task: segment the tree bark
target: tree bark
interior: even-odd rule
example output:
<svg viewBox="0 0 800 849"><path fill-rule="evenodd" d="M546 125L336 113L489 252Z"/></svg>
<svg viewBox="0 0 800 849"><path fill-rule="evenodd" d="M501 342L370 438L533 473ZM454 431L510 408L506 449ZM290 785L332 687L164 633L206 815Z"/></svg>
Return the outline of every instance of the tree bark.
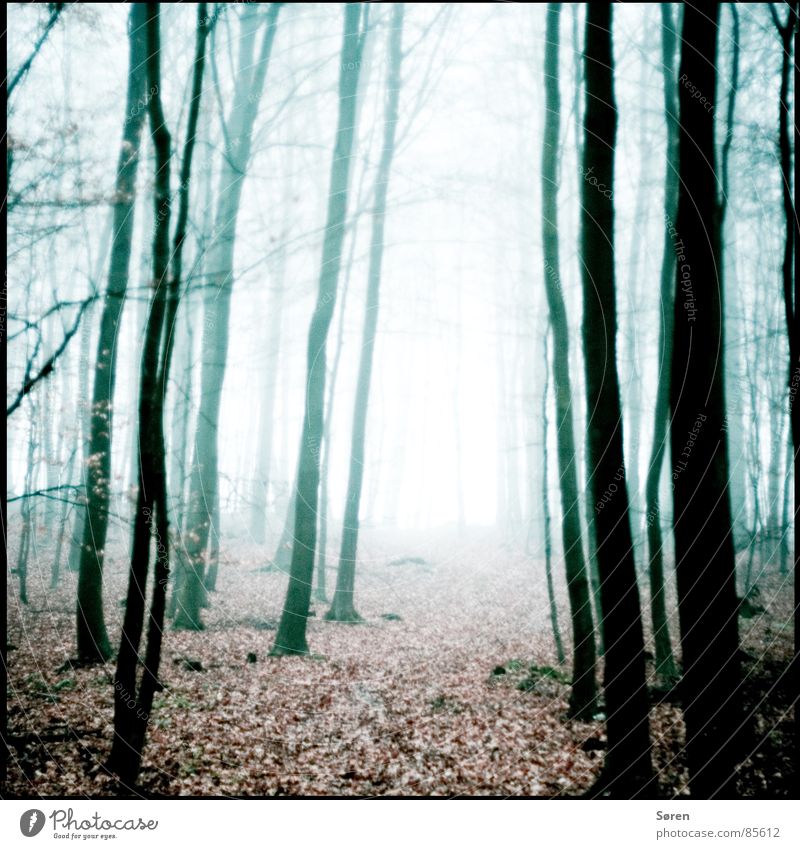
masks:
<svg viewBox="0 0 800 849"><path fill-rule="evenodd" d="M614 272L614 159L617 119L614 95L611 3L593 3L586 7L585 62L586 97L581 202L581 256L583 287L583 334L587 393L589 466L596 515L597 557L601 583L605 655L604 693L606 702L608 749L602 773L592 793L626 798L647 793L652 777L642 621L633 554L623 455L623 431L616 360L617 329Z"/></svg>
<svg viewBox="0 0 800 849"><path fill-rule="evenodd" d="M163 431L163 400L159 386L159 351L166 311L169 250L170 193L169 170L171 138L165 123L160 97L160 55L159 4L148 3L145 29L147 38L147 80L151 88L149 115L156 163L155 168L153 259L153 292L144 336L139 397L139 480L128 591L114 685L114 738L108 766L128 788L133 785L138 774L152 699L159 685L157 680L163 619L165 585L169 569L168 520L166 509L166 482ZM146 651L141 683L137 689L137 668L145 615L145 595L153 535L156 541L157 553Z"/></svg>
<svg viewBox="0 0 800 849"><path fill-rule="evenodd" d="M549 389L549 379L548 328L544 335L544 359L545 367L542 397L542 423L543 445L542 472L542 499L544 535L545 570L551 625L559 665L563 665L566 661L559 624L552 572L551 519L549 505L548 439L548 421L547 408Z"/></svg>
<svg viewBox="0 0 800 849"><path fill-rule="evenodd" d="M357 87L363 43L361 28L361 5L348 2L345 6L339 85L339 105L335 147L332 161L327 215L317 302L309 329L304 416L297 471L294 534L289 584L277 635L272 650L272 655L307 654L306 626L311 594L316 543L320 466L319 448L322 437L326 372L325 347L335 305L347 209L348 185L353 146Z"/></svg>
<svg viewBox="0 0 800 849"><path fill-rule="evenodd" d="M665 3L661 7L662 27L662 60L664 87L664 110L667 129L667 150L664 185L664 235L660 282L660 316L658 358L658 380L654 420L653 440L645 487L646 507L646 523L649 559L650 603L655 655L656 672L665 686L672 686L677 678L669 630L665 593L662 521L659 493L667 442L667 433L673 324L675 251L674 239L678 184L678 120L677 87L675 60L677 39L671 6Z"/></svg>
<svg viewBox="0 0 800 849"><path fill-rule="evenodd" d="M103 573L110 497L113 424L113 406L118 346L116 338L128 284L135 206L135 186L142 129L146 114L142 99L146 97L145 72L145 28L146 10L144 4L132 4L129 20L129 69L122 141L118 162L114 203L113 235L108 283L102 312L98 343L90 424L87 477L87 502L77 590L77 653L82 662L102 662L110 658L112 653L105 622L103 604Z"/></svg>
<svg viewBox="0 0 800 849"><path fill-rule="evenodd" d="M107 767L129 788L135 783L139 771L146 732L155 692L163 687L158 680L169 568L169 530L163 421L165 396L172 344L166 320L177 307L192 158L203 73L208 22L207 4L199 3L197 13L197 32L193 79L193 100L190 110L181 171L185 195L181 195L174 250L170 252L170 139L161 104L159 4L147 4L147 80L150 85L149 115L155 156L154 228L153 245L153 291L145 332L141 368L139 408L139 437L140 455L137 506L134 518L132 551L126 606L114 685L114 739ZM142 676L137 688L137 670L140 645L145 623L145 593L153 541L156 552ZM172 275L167 280L172 254Z"/></svg>
<svg viewBox="0 0 800 849"><path fill-rule="evenodd" d="M234 249L236 225L244 181L250 158L253 128L268 69L281 3L272 3L266 14L266 26L258 59L253 63L253 52L261 13L256 6L246 8L242 15L242 27L234 99L227 125L226 137L228 141L223 159L215 224L215 238L210 250L202 350L201 396L196 428L185 533L185 560L177 611L173 625L175 629L201 630L203 626L200 611L206 600L204 585L205 562L218 479L217 433L227 355L230 305L234 281Z"/></svg>
<svg viewBox="0 0 800 849"><path fill-rule="evenodd" d="M359 515L364 469L367 416L380 300L380 288L384 247L384 235L388 189L395 143L401 75L404 4L395 2L392 7L392 15L389 33L389 60L386 81L386 101L382 152L377 171L370 251L367 294L353 420L349 477L336 588L331 606L325 618L332 621L354 622L361 619L354 606L355 568L359 528Z"/></svg>
<svg viewBox="0 0 800 849"><path fill-rule="evenodd" d="M552 362L555 396L557 445L562 515L562 540L571 613L573 644L573 674L569 713L577 719L589 720L596 711L596 651L589 585L581 537L577 468L572 409L572 392L569 371L569 333L566 310L561 290L558 225L557 188L557 154L560 123L559 66L559 27L561 3L549 3L547 10L546 40L544 65L545 103L545 120L541 170L542 178L542 216L543 276L553 337L553 353Z"/></svg>
<svg viewBox="0 0 800 849"><path fill-rule="evenodd" d="M683 664L682 695L691 791L693 798L728 797L734 792L740 719L740 672L734 556L729 498L724 391L720 363L724 347L722 281L719 277L720 242L718 192L713 114L700 104L687 86L679 87L681 125L679 154L680 170L677 222L678 235L685 241L678 258L671 385L674 526ZM713 105L716 101L719 3L700 8L685 6L680 72Z"/></svg>

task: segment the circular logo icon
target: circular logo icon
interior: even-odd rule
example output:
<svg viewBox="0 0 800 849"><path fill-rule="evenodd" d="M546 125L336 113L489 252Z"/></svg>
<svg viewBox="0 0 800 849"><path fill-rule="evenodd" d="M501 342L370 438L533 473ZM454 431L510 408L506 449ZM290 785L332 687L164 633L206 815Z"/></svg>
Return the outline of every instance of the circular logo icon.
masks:
<svg viewBox="0 0 800 849"><path fill-rule="evenodd" d="M45 815L41 810L35 809L31 809L22 814L20 821L20 829L23 835L30 837L38 835L45 825Z"/></svg>

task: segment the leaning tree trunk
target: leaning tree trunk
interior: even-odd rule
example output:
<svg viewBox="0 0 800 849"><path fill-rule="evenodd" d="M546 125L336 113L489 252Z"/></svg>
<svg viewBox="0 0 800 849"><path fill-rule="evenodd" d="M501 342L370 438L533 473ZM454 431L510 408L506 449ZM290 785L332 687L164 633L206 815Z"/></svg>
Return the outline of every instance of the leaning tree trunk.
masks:
<svg viewBox="0 0 800 849"><path fill-rule="evenodd" d="M583 283L583 333L587 395L589 464L595 511L598 566L601 584L605 654L604 690L606 703L608 748L602 774L592 792L626 798L645 792L652 778L643 631L633 552L623 454L623 430L616 360L616 312L614 266L614 216L613 193L617 115L614 97L611 4L595 3L586 6L585 65L586 94L580 251Z"/></svg>
<svg viewBox="0 0 800 849"><path fill-rule="evenodd" d="M367 414L378 317L388 188L395 143L401 75L404 4L395 2L392 7L389 43L389 62L386 80L386 99L383 146L377 172L364 322L353 420L349 477L336 588L331 606L325 618L334 621L354 622L361 619L354 606L355 565L359 528L359 515L364 467Z"/></svg>
<svg viewBox="0 0 800 849"><path fill-rule="evenodd" d="M561 3L549 3L547 13L544 77L546 102L544 136L542 152L542 216L543 276L554 343L552 362L555 396L557 445L562 515L562 540L571 613L573 644L573 674L569 713L577 719L589 720L596 711L596 651L589 584L581 536L571 385L569 370L569 333L566 310L561 290L558 226L557 189L557 152L560 121L559 69L559 26Z"/></svg>
<svg viewBox="0 0 800 849"><path fill-rule="evenodd" d="M142 130L146 114L141 102L145 91L145 23L147 12L145 4L132 4L129 20L129 68L122 142L118 162L114 201L113 235L108 284L102 313L98 342L89 435L86 505L77 594L77 649L79 659L84 662L106 661L112 654L104 617L103 602L103 573L110 499L113 423L113 406L118 346L117 334L128 283L135 208L135 187Z"/></svg>
<svg viewBox="0 0 800 849"><path fill-rule="evenodd" d="M272 3L266 13L266 27L258 58L254 64L253 53L260 13L256 7L246 8L242 16L242 28L234 100L228 120L228 143L223 157L215 227L215 239L210 249L202 347L201 393L194 443L195 448L184 532L185 546L183 571L173 628L199 631L203 626L200 611L206 602L204 583L205 562L218 481L218 425L227 356L230 307L234 281L234 250L236 226L244 180L250 159L253 129L268 69L281 3Z"/></svg>
<svg viewBox="0 0 800 849"><path fill-rule="evenodd" d="M175 315L179 296L182 253L187 218L191 166L202 84L209 19L205 2L197 7L197 31L192 96L182 161L179 210L174 249L170 252L170 139L160 99L160 55L159 4L147 4L147 79L150 91L149 114L155 157L154 228L153 245L153 292L144 336L139 395L139 479L128 590L114 685L114 739L107 767L129 788L134 784L139 771L146 732L155 692L163 687L158 681L169 569L169 533L164 432L164 404L172 346L167 320ZM137 688L137 667L141 661L140 646L145 623L145 593L153 544L156 552L142 674ZM167 280L172 254L172 275Z"/></svg>
<svg viewBox="0 0 800 849"><path fill-rule="evenodd" d="M677 229L683 240L676 277L675 318L671 387L674 526L683 666L682 697L691 792L695 798L728 797L735 789L741 711L740 676L735 569L730 510L723 378L720 366L724 345L717 172L713 113L706 110L687 87L681 87L679 97L681 122L679 155L680 171ZM699 7L685 6L680 71L712 104L716 102L717 78L716 70L719 3Z"/></svg>
<svg viewBox="0 0 800 849"><path fill-rule="evenodd" d="M667 130L667 149L664 191L664 236L660 283L661 320L659 330L658 365L658 380L654 418L653 440L645 487L646 507L646 526L648 546L651 612L656 672L664 686L669 687L675 682L677 675L672 649L666 604L661 509L659 499L659 492L667 440L667 428L669 407L670 366L672 351L675 251L675 222L678 184L678 139L677 84L675 70L676 37L671 6L666 4L661 6L662 22L662 55L664 86L664 107Z"/></svg>
<svg viewBox="0 0 800 849"><path fill-rule="evenodd" d="M325 348L335 305L347 211L348 184L353 148L357 88L363 43L360 4L346 3L344 15L344 29L340 69L338 122L332 162L326 224L317 301L309 331L307 355L307 373L303 424L295 488L294 540L288 589L278 630L272 650L272 655L307 654L306 626L311 594L316 544L320 465L319 447L322 438L326 371Z"/></svg>

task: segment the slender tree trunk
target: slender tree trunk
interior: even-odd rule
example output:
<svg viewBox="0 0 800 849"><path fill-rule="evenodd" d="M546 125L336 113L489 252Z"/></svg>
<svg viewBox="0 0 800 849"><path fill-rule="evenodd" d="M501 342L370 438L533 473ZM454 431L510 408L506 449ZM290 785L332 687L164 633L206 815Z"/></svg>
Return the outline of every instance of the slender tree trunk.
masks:
<svg viewBox="0 0 800 849"><path fill-rule="evenodd" d="M147 4L147 79L151 95L148 109L156 163L154 200L155 226L153 241L153 292L145 332L141 368L139 411L139 481L127 599L114 685L114 739L107 767L129 788L137 780L154 694L163 687L158 681L169 569L169 531L164 434L164 404L172 350L168 321L176 315L178 305L192 160L205 57L205 45L209 22L206 3L197 6L197 30L192 95L182 160L179 208L174 244L171 252L169 234L171 209L170 186L170 139L161 104L159 4ZM156 551L143 671L137 688L140 643L145 625L145 594L153 540ZM173 269L168 279L171 256Z"/></svg>
<svg viewBox="0 0 800 849"><path fill-rule="evenodd" d="M64 543L69 525L69 510L70 506L69 499L64 496L58 527L59 528L55 552L51 568L51 580L50 584L51 588L56 588L60 580L61 560L63 551ZM70 484L72 483L76 464L76 458L78 454L78 445L72 451L66 465L64 479Z"/></svg>
<svg viewBox="0 0 800 849"><path fill-rule="evenodd" d="M740 672L734 556L730 512L723 378L720 364L723 349L722 282L719 278L720 240L713 114L697 101L687 86L680 86L680 183L676 229L683 240L676 277L675 322L671 388L674 525L683 663L682 695L691 790L693 798L728 797L734 792L740 718ZM685 6L680 71L712 104L716 102L719 3L700 8Z"/></svg>
<svg viewBox="0 0 800 849"><path fill-rule="evenodd" d="M320 487L320 499L319 540L317 556L317 580L314 596L317 601L327 604L327 550L329 511L329 485L330 443L339 369L344 339L344 321L352 271L357 237L357 216L353 223L352 234L343 283L335 348L330 375L324 419Z"/></svg>
<svg viewBox="0 0 800 849"><path fill-rule="evenodd" d="M590 486L589 451L589 431L587 426L583 444L583 475L581 479L584 486L583 502L587 534L587 570L589 578L594 612L593 620L597 623L596 633L598 654L602 656L605 650L603 637L601 592L596 552L596 534L594 524L594 505ZM579 18L579 5L572 5L572 43L574 60L573 119L574 142L578 162L582 161L583 152L581 100L580 96L583 80L583 66L582 62L583 46L580 39ZM588 421L588 412L585 408L579 421Z"/></svg>
<svg viewBox="0 0 800 849"><path fill-rule="evenodd" d="M737 324L741 324L744 318L736 272L735 244L730 244L721 254L722 277L725 289L726 314L725 318L727 347L725 354L725 387L729 418L733 420L728 439L729 473L729 488L734 537L734 548L738 550L742 537L738 529L746 525L745 492L746 453L745 436L749 423L745 416L741 387L736 380L744 370L743 361L745 346L732 337L731 331ZM730 13L732 20L730 85L727 98L725 133L720 159L720 233L724 242L726 213L729 194L729 162L735 127L734 121L737 90L739 86L740 30L739 15L736 4L728 3L725 7Z"/></svg>
<svg viewBox="0 0 800 849"><path fill-rule="evenodd" d="M328 207L317 301L309 330L304 415L296 481L294 536L289 584L277 635L272 650L272 655L307 654L306 627L311 593L316 543L320 466L319 448L322 437L326 370L325 347L335 305L346 219L350 167L353 149L356 96L363 43L361 4L346 3L339 83L339 114L331 171Z"/></svg>
<svg viewBox="0 0 800 849"><path fill-rule="evenodd" d="M141 368L139 411L139 481L127 599L114 685L114 739L107 767L129 788L134 784L140 767L145 735L154 694L159 687L158 678L166 585L169 569L168 523L166 496L166 478L163 427L163 384L159 386L159 349L164 328L167 303L167 276L169 260L170 183L169 179L170 135L165 123L160 96L160 55L159 4L147 4L147 81L150 87L149 115L156 163L154 201L155 223L153 242L153 292L145 332ZM145 623L145 594L153 537L157 551L143 672L137 688L137 673L140 645Z"/></svg>
<svg viewBox="0 0 800 849"><path fill-rule="evenodd" d="M210 534L208 560L208 568L204 577L204 589L208 592L216 592L216 588L219 567L220 547L220 509L219 488L216 489L215 496L215 501L212 514L212 529Z"/></svg>
<svg viewBox="0 0 800 849"><path fill-rule="evenodd" d="M29 555L35 522L35 515L34 498L30 496L22 499L20 506L21 532L16 569L19 581L20 602L24 604L29 604L27 589L27 574ZM36 466L35 457L38 448L36 428L35 424L38 411L38 404L32 399L29 406L31 419L27 451L26 470L23 493L33 492Z"/></svg>
<svg viewBox="0 0 800 849"><path fill-rule="evenodd" d="M552 631L559 665L563 665L566 660L558 619L557 608L554 590L552 571L551 519L549 505L548 439L548 421L547 410L549 387L549 377L548 328L544 335L544 360L545 366L542 399L542 423L543 445L542 474L542 503L544 523L544 544L546 580Z"/></svg>
<svg viewBox="0 0 800 849"><path fill-rule="evenodd" d="M321 446L319 537L317 556L317 581L313 596L318 602L327 603L327 552L329 515L329 485L330 443L338 377L344 338L344 319L347 314L346 307L352 275L359 223L362 212L364 196L364 184L368 171L370 142L362 155L364 164L361 170L355 204L356 210L349 224L351 235L347 259L345 265L335 349L330 374L330 380L326 390L326 401L324 409L323 439ZM372 39L369 32L365 32L362 60L362 68L356 89L356 104L355 121L358 128L361 108L369 79L369 64L364 59L371 50Z"/></svg>
<svg viewBox="0 0 800 849"><path fill-rule="evenodd" d="M135 188L142 128L146 114L142 101L145 94L145 21L147 12L144 4L132 4L129 20L129 69L122 142L118 163L115 192L113 236L108 284L102 313L97 352L89 440L87 478L87 505L77 591L77 649L79 659L84 662L105 662L112 654L104 617L103 602L103 568L108 525L108 507L110 498L113 424L113 407L118 345L116 338L128 284L135 206Z"/></svg>
<svg viewBox="0 0 800 849"><path fill-rule="evenodd" d="M389 64L386 81L386 101L382 152L377 171L366 302L358 378L353 419L349 478L336 589L331 607L326 615L327 620L350 622L361 620L354 606L355 567L359 529L359 515L364 469L367 417L375 341L379 311L380 287L384 246L384 234L388 189L395 143L401 75L404 4L395 2L392 7L389 43Z"/></svg>
<svg viewBox="0 0 800 849"><path fill-rule="evenodd" d="M791 436L791 431L786 442L786 465L784 479L782 502L783 506L782 510L780 556L780 573L783 575L787 574L790 560L790 550L789 541L791 533L790 509L794 513L792 494L793 489L791 485L793 480L793 458L794 454Z"/></svg>
<svg viewBox="0 0 800 849"><path fill-rule="evenodd" d="M617 114L614 100L611 3L594 3L586 7L585 64L586 93L585 128L582 176L581 257L583 284L583 332L589 426L589 462L595 510L598 566L601 580L605 657L604 689L606 702L608 747L603 772L593 792L625 798L648 792L652 774L648 720L649 702L645 679L645 656L640 605L633 554L623 455L623 432L616 358L616 314L614 268L614 216L613 193Z"/></svg>
<svg viewBox="0 0 800 849"><path fill-rule="evenodd" d="M789 343L790 364L788 377L789 387L796 390L796 375L800 365L800 353L797 349L798 330L796 308L793 292L794 274L794 253L795 241L800 225L795 214L792 177L792 147L789 127L792 117L789 99L790 77L792 65L792 46L796 36L798 17L798 3L794 0L788 4L789 8L786 24L781 24L773 3L769 4L774 23L781 39L782 51L779 120L779 138L780 170L785 228L782 275L785 314ZM796 457L800 448L800 407L795 400L791 412L791 423L794 452ZM797 550L795 555L797 567Z"/></svg>
<svg viewBox="0 0 800 849"><path fill-rule="evenodd" d="M557 194L557 153L560 122L559 69L559 28L561 3L549 3L547 12L544 78L546 100L544 138L542 152L542 237L544 266L543 275L553 338L553 372L555 395L558 460L562 515L562 540L571 613L573 644L573 679L570 703L570 715L588 721L596 711L596 652L589 585L581 537L576 457L572 408L572 392L569 371L569 334L566 310L561 290L559 248Z"/></svg>
<svg viewBox="0 0 800 849"><path fill-rule="evenodd" d="M227 121L228 143L223 160L215 227L216 236L209 254L208 289L205 305L200 403L196 427L185 531L185 565L174 628L200 631L203 627L200 611L206 602L204 575L213 506L218 485L218 425L227 356L230 305L234 281L234 246L237 220L244 180L250 160L252 133L268 69L281 3L272 3L266 14L266 27L257 61L253 62L254 47L261 14L257 6L247 7L242 14L242 32L239 44L239 64L231 113Z"/></svg>
<svg viewBox="0 0 800 849"><path fill-rule="evenodd" d="M673 656L666 605L661 507L659 500L659 491L667 442L667 432L672 344L676 237L675 220L677 208L678 174L678 127L677 80L675 71L676 29L671 6L665 3L661 7L662 27L662 60L664 84L664 107L667 130L667 150L664 189L664 236L660 283L660 316L658 358L658 380L654 418L653 441L645 488L646 506L646 523L649 559L650 600L656 672L664 685L669 687L677 680L677 672Z"/></svg>

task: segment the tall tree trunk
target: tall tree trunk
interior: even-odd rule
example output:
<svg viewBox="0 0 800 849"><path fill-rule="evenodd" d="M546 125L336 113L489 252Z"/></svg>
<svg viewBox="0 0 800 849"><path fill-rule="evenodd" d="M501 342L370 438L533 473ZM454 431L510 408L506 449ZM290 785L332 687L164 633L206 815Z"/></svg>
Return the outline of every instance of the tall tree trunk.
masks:
<svg viewBox="0 0 800 849"><path fill-rule="evenodd" d="M197 28L192 95L182 160L178 218L172 252L169 237L171 208L170 185L170 138L161 103L159 4L147 4L147 80L150 92L149 114L155 157L153 261L153 292L145 332L141 368L139 410L139 479L126 607L114 685L114 739L107 767L129 788L133 785L139 772L146 731L156 690L163 689L158 680L169 568L169 530L163 419L165 395L171 360L172 338L167 321L176 315L180 290L183 245L185 240L192 158L201 93L209 19L205 2L197 6ZM145 593L153 541L156 551L142 675L137 688L137 670L140 645L145 623Z"/></svg>
<svg viewBox="0 0 800 849"><path fill-rule="evenodd" d="M344 338L344 322L357 238L358 215L352 225L352 233L343 282L336 341L327 394L324 417L320 482L319 539L317 558L317 578L314 596L317 601L327 604L327 548L329 513L329 482L330 450L333 415L336 397L336 390Z"/></svg>
<svg viewBox="0 0 800 849"><path fill-rule="evenodd" d="M792 150L789 126L791 119L791 108L789 100L790 76L792 65L792 45L796 37L798 18L798 3L794 0L788 4L789 8L786 24L781 24L774 4L769 4L774 23L781 39L782 49L779 120L779 138L780 170L785 228L784 247L782 265L782 276L785 316L789 341L790 364L788 378L790 389L797 389L797 374L800 369L800 353L797 349L798 332L796 307L793 290L794 255L795 241L800 225L795 214L792 177ZM794 452L796 457L800 448L800 407L796 399L791 409L791 423Z"/></svg>
<svg viewBox="0 0 800 849"><path fill-rule="evenodd" d="M344 14L344 30L340 64L338 121L331 170L328 206L317 301L309 330L304 415L296 481L294 537L289 583L280 623L272 651L272 655L307 654L306 628L312 585L316 544L320 465L319 447L322 438L326 371L326 343L335 305L346 219L349 177L353 148L356 96L363 43L361 4L346 3Z"/></svg>
<svg viewBox="0 0 800 849"><path fill-rule="evenodd" d="M571 613L573 644L573 674L569 713L578 719L589 720L596 711L596 652L589 585L581 537L576 457L572 408L572 394L569 370L569 333L566 310L561 290L558 226L557 187L557 153L560 124L559 63L559 28L561 3L548 3L544 71L545 95L545 121L542 154L542 215L543 275L553 338L553 372L555 396L557 444L562 516L562 540Z"/></svg>
<svg viewBox="0 0 800 849"><path fill-rule="evenodd" d="M719 278L720 241L717 173L713 114L700 104L686 85L679 88L680 120L680 183L677 219L677 232L685 241L678 259L671 389L674 526L683 664L682 695L691 790L693 798L728 797L735 789L738 732L741 715L739 687L741 682L734 563L730 510L723 379L719 364L723 353L722 282ZM719 3L700 8L685 6L680 71L713 105L716 101Z"/></svg>
<svg viewBox="0 0 800 849"><path fill-rule="evenodd" d="M166 310L169 251L170 193L169 168L171 139L164 118L160 97L160 55L159 4L147 4L146 34L147 38L147 81L150 87L149 115L156 163L154 201L155 223L153 239L153 291L145 332L141 368L139 408L139 481L127 599L114 685L114 739L107 767L128 787L133 785L138 774L153 695L160 686L157 681L163 620L165 585L169 569L168 527L163 429L163 398L159 384L159 352ZM143 673L137 689L137 668L145 617L145 594L153 536L157 552Z"/></svg>
<svg viewBox="0 0 800 849"><path fill-rule="evenodd" d="M116 338L128 284L135 206L135 187L142 129L146 114L141 104L145 89L145 23L147 12L144 4L132 4L129 20L129 69L122 142L119 156L115 189L113 236L108 284L102 312L97 352L89 438L87 478L87 504L77 590L77 649L79 659L84 662L106 661L112 654L104 617L103 602L103 571L108 522L108 507L110 498L113 424L113 406L118 345Z"/></svg>
<svg viewBox="0 0 800 849"><path fill-rule="evenodd" d="M660 282L660 316L658 358L658 380L654 418L653 440L645 487L646 507L646 524L649 560L650 600L656 672L664 685L669 687L675 682L677 675L672 649L666 605L661 507L659 500L659 491L667 442L667 432L673 323L675 251L675 219L677 207L678 175L678 123L677 84L675 60L677 42L672 7L664 3L661 7L662 59L664 90L664 111L667 130L667 150L664 189L664 235Z"/></svg>
<svg viewBox="0 0 800 849"><path fill-rule="evenodd" d="M205 604L204 575L213 506L218 485L218 425L227 356L230 305L234 281L234 246L237 220L244 181L250 159L253 127L267 74L281 3L271 3L266 14L266 27L257 61L253 62L253 54L261 13L257 6L247 6L242 14L238 65L233 105L227 123L227 143L222 162L215 226L215 238L209 253L208 285L202 345L201 395L194 442L194 453L186 518L184 571L173 628L199 631L203 626L199 609Z"/></svg>
<svg viewBox="0 0 800 849"><path fill-rule="evenodd" d="M729 465L729 487L735 551L741 546L743 537L739 530L746 525L745 483L746 463L745 437L750 424L745 416L740 379L743 372L746 346L733 336L730 330L743 323L744 317L736 271L735 244L730 244L721 254L722 277L725 288L726 313L725 317L727 346L725 354L725 391L728 402L728 415L733 424L729 429L728 447ZM720 233L724 243L726 211L730 191L729 162L735 127L734 121L737 90L739 86L740 30L739 15L736 4L729 3L725 5L732 18L730 83L727 99L725 134L720 157Z"/></svg>
<svg viewBox="0 0 800 849"><path fill-rule="evenodd" d="M611 3L593 3L586 8L585 55L586 102L581 202L581 256L583 287L583 333L589 425L589 462L596 515L597 555L601 584L605 654L604 692L606 701L608 749L602 774L593 792L626 798L647 792L652 776L648 720L649 702L646 684L642 621L633 554L623 455L623 432L616 358L617 329L614 272L614 217L613 194L617 114L614 100Z"/></svg>
<svg viewBox="0 0 800 849"><path fill-rule="evenodd" d="M584 486L583 503L587 534L587 567L592 595L598 652L601 657L604 653L604 647L602 621L602 608L600 584L596 553L596 534L594 524L594 503L592 499L588 458L589 431L587 426L582 446L583 450L583 475L581 479ZM579 18L579 6L575 3L572 7L572 44L574 61L573 112L573 124L574 142L578 163L582 161L583 152L581 100L580 96L583 80L583 65L582 61L583 47L580 37ZM584 409L579 421L588 421L588 411Z"/></svg>
<svg viewBox="0 0 800 849"><path fill-rule="evenodd" d="M332 604L326 616L327 620L350 622L361 620L353 601L361 496L364 468L367 415L379 308L380 287L384 246L384 234L388 189L395 143L401 75L404 4L395 2L392 7L392 16L389 34L389 60L386 81L386 99L383 146L377 171L370 251L367 294L353 419L349 477L337 582Z"/></svg>

